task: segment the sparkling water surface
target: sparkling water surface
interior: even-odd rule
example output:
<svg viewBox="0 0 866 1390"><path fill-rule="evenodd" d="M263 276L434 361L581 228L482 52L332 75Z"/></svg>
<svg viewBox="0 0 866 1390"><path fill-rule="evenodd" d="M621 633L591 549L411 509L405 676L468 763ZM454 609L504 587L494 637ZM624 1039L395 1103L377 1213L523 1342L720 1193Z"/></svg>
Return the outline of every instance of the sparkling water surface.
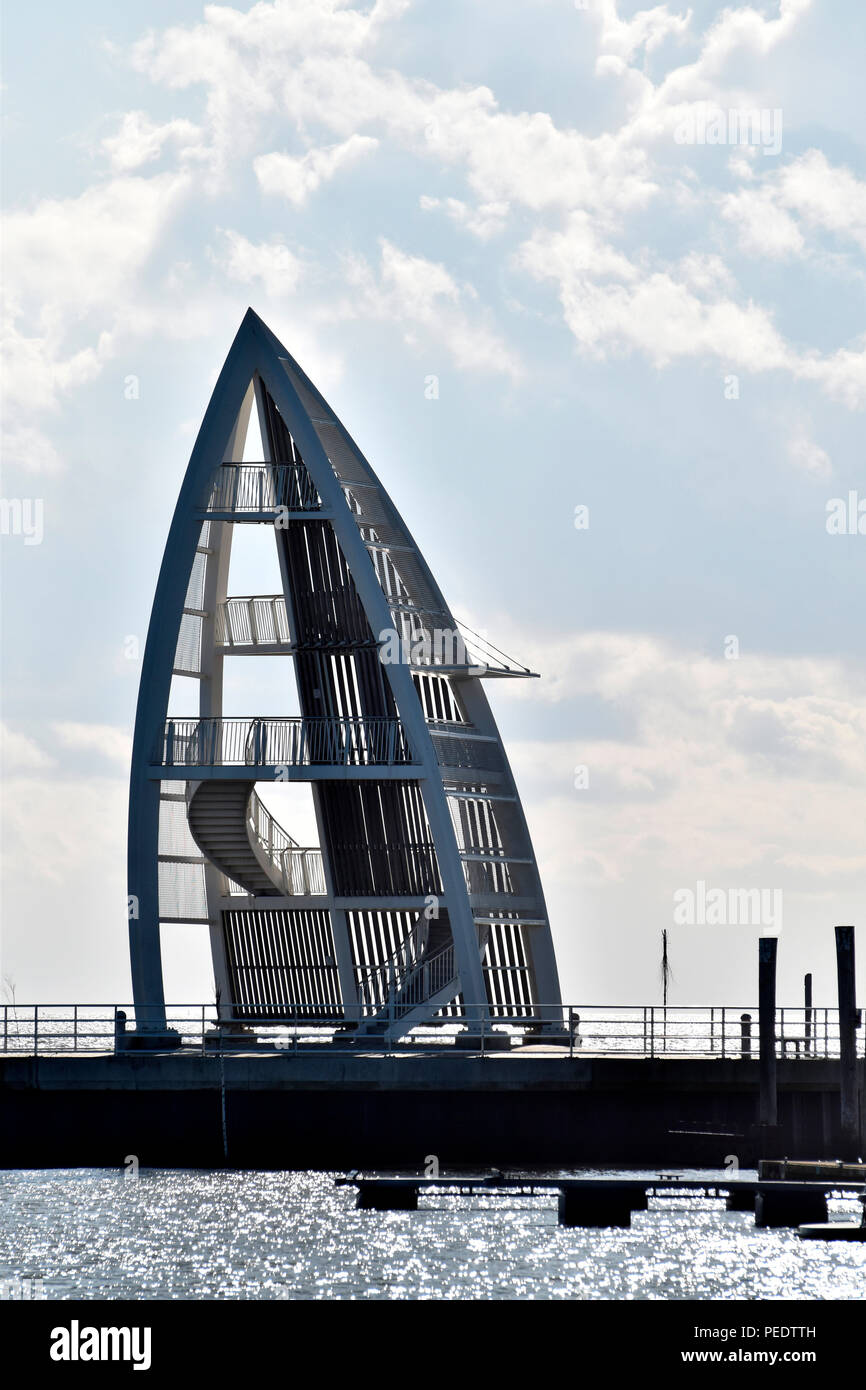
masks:
<svg viewBox="0 0 866 1390"><path fill-rule="evenodd" d="M726 1213L724 1203L690 1196L650 1200L650 1211L633 1213L631 1229L585 1230L557 1226L555 1193L535 1198L422 1195L417 1213L380 1213L354 1210L355 1189L335 1187L333 1173L142 1170L136 1179L110 1170L7 1171L0 1175L0 1280L41 1280L46 1299L254 1299L641 1300L664 1299L863 1300L866 1296L866 1244L802 1242L793 1230L755 1230L752 1213ZM859 1203L831 1202L831 1218L859 1216ZM658 1179L658 1172L615 1174Z"/></svg>

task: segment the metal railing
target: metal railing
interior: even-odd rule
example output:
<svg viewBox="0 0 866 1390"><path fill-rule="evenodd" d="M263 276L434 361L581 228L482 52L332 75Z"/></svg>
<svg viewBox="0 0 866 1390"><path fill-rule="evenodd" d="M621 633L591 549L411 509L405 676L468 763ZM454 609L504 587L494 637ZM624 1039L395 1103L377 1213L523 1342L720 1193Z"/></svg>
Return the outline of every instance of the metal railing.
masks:
<svg viewBox="0 0 866 1390"><path fill-rule="evenodd" d="M570 1007L566 1010L572 1049L579 1048L582 1054L619 1054L653 1058L675 1055L748 1060L759 1056L759 1012L757 1007L739 1008L730 1006L706 1007L644 1006L611 1011L601 1006ZM839 1010L832 1008L778 1007L775 1016L776 1055L780 1058L817 1059L839 1056Z"/></svg>
<svg viewBox="0 0 866 1390"><path fill-rule="evenodd" d="M390 607L394 628L413 667L434 671L439 667L460 669L482 675L488 671L518 676L530 676L534 674L529 668L513 659L444 610L430 610L393 603Z"/></svg>
<svg viewBox="0 0 866 1390"><path fill-rule="evenodd" d="M365 1014L377 1014L391 1000L399 994L407 978L423 958L429 940L429 919L422 915L390 957L360 974L357 984L359 1002Z"/></svg>
<svg viewBox="0 0 866 1390"><path fill-rule="evenodd" d="M321 508L320 498L305 466L299 463L254 463L250 464L223 464L218 470L203 504L203 511L236 513L251 512L264 512L285 508L290 511L315 511Z"/></svg>
<svg viewBox="0 0 866 1390"><path fill-rule="evenodd" d="M405 979L399 991L393 998L393 1006L399 1019L438 994L449 986L455 985L458 978L453 944L447 944L431 956L420 961Z"/></svg>
<svg viewBox="0 0 866 1390"><path fill-rule="evenodd" d="M269 812L254 791L250 796L248 816L248 830L275 869L285 895L323 895L327 892L321 848L316 847L302 847L291 837Z"/></svg>
<svg viewBox="0 0 866 1390"><path fill-rule="evenodd" d="M461 1030L468 1029L478 1045L455 1050L454 1055L476 1056L491 1050L492 1042L531 1045L523 1055L574 1060L587 1057L679 1058L727 1061L758 1060L758 1010L727 1007L664 1008L657 1006L615 1008L593 1005L536 1007L533 1016L490 1016L485 1009L464 1009L462 1016L414 1027L408 1037L434 1055L442 1055ZM317 1024L304 1018L304 1005L285 1004L285 1018L237 1021L219 1017L213 1004L174 1005L166 1009L167 1027L175 1030L183 1049L206 1052L215 1047L240 1052L263 1041L278 1049L311 1054L314 1044L332 1051L353 1051L351 1025L370 1021L362 1004L320 1004L320 1010L346 1022ZM113 1052L118 1037L134 1042L134 1005L121 1006L125 1019L117 1020L117 1005L0 1005L0 1047L6 1055L31 1056ZM817 1007L812 1009L782 1008L776 1010L776 1051L778 1058L801 1064L839 1057L839 1010ZM362 1034L364 1050L390 1051L405 1012L432 997L454 979L453 947L449 946L405 974L400 988L384 997L377 1011L387 1026L382 1036ZM862 1012L856 1046L858 1058L866 1057ZM268 1010L284 1007L269 1001Z"/></svg>
<svg viewBox="0 0 866 1390"><path fill-rule="evenodd" d="M329 718L325 717L254 718L171 719L167 721L154 755L155 764L165 766L210 766L239 765L262 766L345 765L355 766L409 764L413 760L401 720L384 717Z"/></svg>
<svg viewBox="0 0 866 1390"><path fill-rule="evenodd" d="M216 642L229 649L265 645L290 647L291 643L285 600L280 594L267 596L233 597L218 605L216 616Z"/></svg>

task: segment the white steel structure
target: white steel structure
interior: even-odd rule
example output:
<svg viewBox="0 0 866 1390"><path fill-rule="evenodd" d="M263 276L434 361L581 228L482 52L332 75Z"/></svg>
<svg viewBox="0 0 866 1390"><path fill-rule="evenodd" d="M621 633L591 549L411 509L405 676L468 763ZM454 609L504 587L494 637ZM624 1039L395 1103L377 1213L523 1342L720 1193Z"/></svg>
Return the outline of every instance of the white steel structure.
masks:
<svg viewBox="0 0 866 1390"><path fill-rule="evenodd" d="M460 629L412 537L372 469L324 399L261 320L248 310L217 382L187 469L164 554L143 661L132 761L128 856L131 954L137 1030L158 1044L166 1032L160 924L209 923L220 1017L227 1024L330 1023L363 1037L386 1027L397 1034L434 1019L522 1018L553 1030L561 1027L559 982L540 880L520 800L482 685L482 677L530 675ZM254 655L293 662L300 710L292 715L225 717L223 707L223 663ZM272 528L283 591L256 597L227 593L233 529L240 524ZM256 782L304 781L311 785L320 843L301 846L276 822L256 793ZM198 718L170 718L169 701L173 678L197 682ZM252 464L242 461L251 411L256 410L266 457Z"/></svg>

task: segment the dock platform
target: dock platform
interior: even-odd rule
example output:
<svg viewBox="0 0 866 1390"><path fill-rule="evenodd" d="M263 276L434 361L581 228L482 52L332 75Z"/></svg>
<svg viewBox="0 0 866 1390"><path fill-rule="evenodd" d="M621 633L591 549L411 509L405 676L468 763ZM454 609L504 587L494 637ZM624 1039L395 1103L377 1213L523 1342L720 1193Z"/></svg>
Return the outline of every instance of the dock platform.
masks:
<svg viewBox="0 0 866 1390"><path fill-rule="evenodd" d="M756 1228L801 1227L801 1223L827 1223L827 1199L829 1195L858 1198L866 1204L866 1182L819 1180L763 1181L759 1179L680 1177L662 1174L656 1179L583 1176L549 1177L506 1173L496 1170L488 1174L437 1176L377 1175L366 1176L356 1172L335 1179L336 1185L356 1188L356 1207L361 1210L390 1211L417 1211L419 1196L438 1193L453 1196L535 1196L553 1191L557 1195L559 1225L585 1227L629 1227L633 1211L648 1211L649 1199L685 1196L709 1199L725 1198L728 1211L754 1211ZM802 1225L802 1230L817 1231L816 1225Z"/></svg>

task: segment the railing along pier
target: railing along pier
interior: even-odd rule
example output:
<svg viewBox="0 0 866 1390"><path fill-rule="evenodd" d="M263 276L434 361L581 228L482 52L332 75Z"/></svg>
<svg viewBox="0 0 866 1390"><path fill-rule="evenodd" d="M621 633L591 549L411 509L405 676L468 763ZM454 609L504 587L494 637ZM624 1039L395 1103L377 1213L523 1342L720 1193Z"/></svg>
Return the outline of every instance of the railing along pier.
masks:
<svg viewBox="0 0 866 1390"><path fill-rule="evenodd" d="M164 1013L180 1049L248 1051L279 1050L308 1056L324 1048L336 1053L415 1051L418 1055L467 1057L538 1056L567 1062L596 1057L655 1060L703 1059L717 1063L757 1062L757 1049L752 1046L752 1011L736 1007L616 1007L599 1005L535 1006L518 1013L499 1005L422 1024L401 1036L400 1021L421 997L444 987L457 976L450 945L425 959L421 943L411 943L379 967L371 967L362 979L362 1003L346 1005L340 1000L301 1005L272 1000L264 1017L237 1005L232 1015L212 1004L171 1005ZM113 1052L119 1035L119 1051L147 1035L135 1031L135 1005L63 1004L5 1004L2 1008L2 1044L5 1055ZM812 1006L810 1048L804 1048L804 1011L787 1007L776 1009L775 1048L778 1061L806 1066L840 1056L839 1010ZM857 1059L866 1057L862 1011L855 1034ZM386 1024L380 1036L362 1030L374 1014ZM160 1011L139 1007L141 1019Z"/></svg>

